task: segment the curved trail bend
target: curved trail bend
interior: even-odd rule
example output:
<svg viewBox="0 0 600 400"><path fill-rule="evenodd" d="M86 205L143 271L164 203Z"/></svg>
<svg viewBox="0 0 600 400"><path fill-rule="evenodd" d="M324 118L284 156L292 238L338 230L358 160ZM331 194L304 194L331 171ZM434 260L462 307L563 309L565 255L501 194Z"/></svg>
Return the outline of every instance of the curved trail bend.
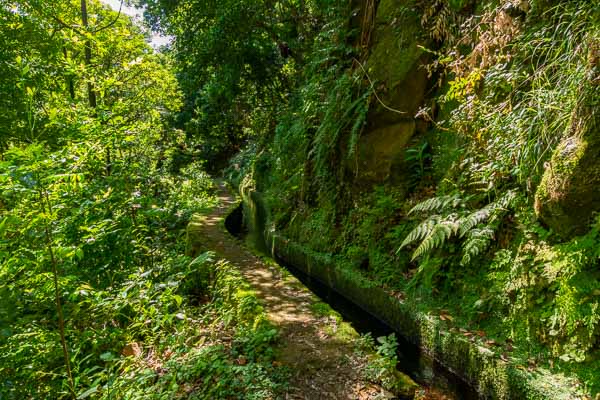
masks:
<svg viewBox="0 0 600 400"><path fill-rule="evenodd" d="M219 204L208 214L203 215L202 222L194 235L202 243L194 244L213 251L239 269L245 278L255 290L271 321L279 329L278 361L287 366L292 373L290 384L286 399L326 400L391 398L389 393L373 383L366 381L361 372L365 368L368 356L357 354L355 346L358 335L347 323L339 323L339 319L329 316L321 316L311 311L311 306L321 301L294 277L278 265L264 261L249 251L242 242L229 234L225 229L223 221L227 214L238 201L221 182L218 193Z"/></svg>

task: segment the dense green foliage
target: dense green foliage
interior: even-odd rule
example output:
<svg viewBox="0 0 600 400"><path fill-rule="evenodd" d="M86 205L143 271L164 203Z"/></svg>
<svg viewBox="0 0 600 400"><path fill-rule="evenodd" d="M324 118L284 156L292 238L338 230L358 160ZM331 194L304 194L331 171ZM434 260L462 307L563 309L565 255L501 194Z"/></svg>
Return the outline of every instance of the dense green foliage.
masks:
<svg viewBox="0 0 600 400"><path fill-rule="evenodd" d="M193 213L215 204L209 177L202 170L216 172L229 163L226 173L233 183L263 191L273 214L273 227L315 252L327 253L347 269L429 311L439 309L458 328L481 332L512 349L506 360L531 368L541 366L576 377L590 393L600 392L600 208L583 210L584 217L575 222L564 198L599 178L576 173L598 174L598 83L600 79L600 14L593 1L547 0L391 0L369 1L325 0L136 0L151 27L174 38L160 54L144 43L149 32L95 0L55 2L22 0L1 3L0 7L0 397L178 398L273 398L282 387L283 375L272 365L269 345L276 336L251 292L235 272L206 253L194 260L184 255L183 228ZM368 373L390 369L394 359L391 341L382 341L389 360ZM547 222L550 213L578 227L561 230ZM567 157L592 163L582 169Z"/></svg>
<svg viewBox="0 0 600 400"><path fill-rule="evenodd" d="M87 25L82 23L81 2L40 2L32 0L0 4L1 77L0 100L0 304L0 398L130 398L271 398L285 379L272 365L270 344L277 332L269 326L255 296L235 271L206 253L193 260L185 253L185 227L191 215L213 205L212 182L199 162L183 166L186 136L170 126L172 112L178 111L182 102L169 57L152 52L141 30L131 20L94 1L87 2Z"/></svg>
<svg viewBox="0 0 600 400"><path fill-rule="evenodd" d="M576 374L593 393L598 391L600 327L597 216L589 211L578 236L565 237L549 228L534 210L534 203L549 197L560 200L561 192L540 196L540 183L561 140L569 151L569 138L598 134L584 131L598 116L598 44L600 32L598 9L590 2L558 1L501 2L381 1L378 9L368 11L369 3L356 6L358 16L368 16L357 23L346 2L339 2L319 35L315 35L285 109L279 112L272 140L257 140L233 161L229 176L238 183L266 192L277 229L315 250L333 255L343 264L391 290L427 302L426 310L436 306L451 310L455 323L514 344L514 359ZM389 82L372 82L372 75L381 75L373 47L365 53L356 36L375 35L376 46L389 39L388 57L410 57L396 49L404 49L410 27L394 26L396 20L418 14L422 31L408 40L420 41L423 54L419 68L427 70L429 87L416 114L405 117L418 125L388 179L377 179L386 151L380 151L379 159L369 157L369 146L385 146L386 135L379 128L392 113L380 114L385 101ZM382 23L392 24L392 40L385 36ZM377 13L376 23L370 28L368 14ZM406 84L406 96L419 96ZM583 176L581 185L596 178ZM388 20L381 12L394 13ZM414 71L407 79L419 79ZM560 191L560 179L554 189Z"/></svg>
<svg viewBox="0 0 600 400"><path fill-rule="evenodd" d="M224 165L223 160L235 154L250 138L259 139L272 136L281 110L286 108L290 91L298 77L312 47L313 38L325 29L331 35L336 34L337 24L331 26L331 19L337 6L335 1L328 0L244 1L175 1L141 0L137 2L147 7L145 14L153 25L174 36L170 52L176 61L177 76L185 96L185 103L177 122L197 144L204 157L219 165Z"/></svg>

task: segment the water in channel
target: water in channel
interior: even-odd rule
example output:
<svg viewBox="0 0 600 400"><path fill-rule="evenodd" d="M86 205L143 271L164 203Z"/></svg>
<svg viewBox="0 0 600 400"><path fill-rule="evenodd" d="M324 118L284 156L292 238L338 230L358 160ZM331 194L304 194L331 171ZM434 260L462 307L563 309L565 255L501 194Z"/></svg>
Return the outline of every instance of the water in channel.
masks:
<svg viewBox="0 0 600 400"><path fill-rule="evenodd" d="M323 301L327 303L347 321L351 323L355 330L361 334L369 333L375 338L395 333L398 340L398 369L412 378L418 383L425 387L427 392L426 399L453 400L474 400L480 398L475 389L455 374L422 352L419 347L405 339L401 332L396 332L390 326L331 288L327 285L280 259L274 259L278 264L285 268L305 285L310 290ZM272 258L268 253L260 235L251 234L244 226L243 206L239 205L226 219L225 226L232 235L247 242L247 244L262 255Z"/></svg>

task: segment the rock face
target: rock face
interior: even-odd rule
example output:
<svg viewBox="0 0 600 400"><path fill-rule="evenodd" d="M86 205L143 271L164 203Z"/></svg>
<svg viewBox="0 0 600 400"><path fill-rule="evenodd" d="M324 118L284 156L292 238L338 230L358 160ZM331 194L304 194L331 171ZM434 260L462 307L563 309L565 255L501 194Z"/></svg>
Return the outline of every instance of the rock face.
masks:
<svg viewBox="0 0 600 400"><path fill-rule="evenodd" d="M374 99L369 112L367 127L358 144L356 165L358 182L373 183L381 183L394 176L402 168L393 168L403 163L406 146L415 132L415 121L414 116L424 100L428 82L426 71L422 67L426 58L418 44L425 44L426 40L422 30L419 17L413 0L381 0L376 13L370 53L365 66L369 76L375 85L374 89L380 100ZM394 113L389 108L400 111Z"/></svg>
<svg viewBox="0 0 600 400"><path fill-rule="evenodd" d="M369 123L375 129L386 125L390 125L402 120L412 119L423 100L427 86L427 73L423 67L425 56L419 45L427 47L425 36L421 26L419 15L415 8L414 0L382 0L378 7L375 22L375 28L373 34L373 41L367 64L368 75L375 84L375 90L384 104L401 112L393 112L385 107L378 101L374 102L369 118Z"/></svg>
<svg viewBox="0 0 600 400"><path fill-rule="evenodd" d="M362 137L361 138L358 145L358 175L361 180L373 182L383 182L393 177L395 172L402 170L402 166L404 162L404 152L407 144L415 131L415 120L397 123L377 129Z"/></svg>
<svg viewBox="0 0 600 400"><path fill-rule="evenodd" d="M565 239L584 233L588 229L593 215L600 210L600 120L598 87L594 85L588 85L574 114L569 134L557 147L545 172L535 197L535 211L540 220Z"/></svg>

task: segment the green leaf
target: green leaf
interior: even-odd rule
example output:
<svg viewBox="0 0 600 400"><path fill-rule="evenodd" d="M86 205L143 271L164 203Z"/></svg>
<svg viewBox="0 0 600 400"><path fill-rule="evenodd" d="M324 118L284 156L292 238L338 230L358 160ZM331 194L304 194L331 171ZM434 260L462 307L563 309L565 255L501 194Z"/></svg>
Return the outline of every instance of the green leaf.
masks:
<svg viewBox="0 0 600 400"><path fill-rule="evenodd" d="M182 305L183 300L182 296L178 295L173 295L173 299L174 299L178 307Z"/></svg>
<svg viewBox="0 0 600 400"><path fill-rule="evenodd" d="M189 266L201 265L205 263L210 262L212 261L213 253L211 252L207 252L200 254L200 255L190 262Z"/></svg>
<svg viewBox="0 0 600 400"><path fill-rule="evenodd" d="M86 398L93 394L97 393L99 389L99 385L93 386L95 387L90 388L77 396L77 400L85 399Z"/></svg>
<svg viewBox="0 0 600 400"><path fill-rule="evenodd" d="M11 216L8 216L4 218L3 219L0 223L0 236L4 234L5 231L7 226L7 222L9 221L10 217Z"/></svg>
<svg viewBox="0 0 600 400"><path fill-rule="evenodd" d="M100 355L100 359L104 361L111 361L117 358L116 357L112 352L105 352Z"/></svg>

